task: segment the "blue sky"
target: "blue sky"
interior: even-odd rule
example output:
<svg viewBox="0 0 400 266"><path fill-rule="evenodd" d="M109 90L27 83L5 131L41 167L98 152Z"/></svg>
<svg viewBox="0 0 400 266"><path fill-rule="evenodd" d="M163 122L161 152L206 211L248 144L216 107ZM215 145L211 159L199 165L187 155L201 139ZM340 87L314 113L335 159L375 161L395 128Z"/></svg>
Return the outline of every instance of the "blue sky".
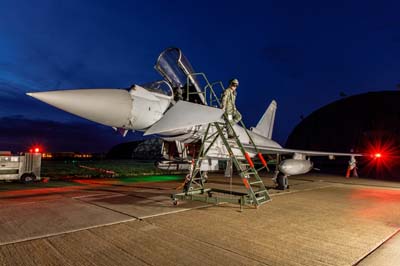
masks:
<svg viewBox="0 0 400 266"><path fill-rule="evenodd" d="M248 126L254 126L271 100L276 99L278 103L274 137L283 145L290 131L300 122L300 115L306 116L316 109L338 99L341 91L349 95L381 90L395 90L400 81L399 71L400 53L400 18L398 14L400 3L395 1L247 1L237 4L230 1L208 1L194 2L189 5L187 1L17 1L2 0L0 6L0 119L14 119L22 125L31 124L31 132L27 133L25 140L47 143L48 149L66 149L79 143L78 139L93 134L101 137L102 146L94 142L84 146L84 150L104 150L117 143L139 138L141 134L132 134L126 139L114 134L110 129L73 116L25 96L25 92L80 88L125 88L129 86L159 79L159 75L153 68L159 53L166 48L172 46L181 48L197 71L206 73L209 79L227 81L236 76L240 81L237 104ZM0 127L0 150L28 144L7 134ZM61 126L57 134L63 135L64 141L39 131L34 122ZM75 133L82 127L81 136ZM16 130L22 130L16 123Z"/></svg>

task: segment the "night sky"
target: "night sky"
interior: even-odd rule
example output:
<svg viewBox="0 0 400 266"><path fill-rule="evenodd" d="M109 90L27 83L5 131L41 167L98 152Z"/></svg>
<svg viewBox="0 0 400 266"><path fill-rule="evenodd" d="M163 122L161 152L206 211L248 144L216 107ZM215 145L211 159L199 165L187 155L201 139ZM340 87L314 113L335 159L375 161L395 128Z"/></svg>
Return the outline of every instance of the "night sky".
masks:
<svg viewBox="0 0 400 266"><path fill-rule="evenodd" d="M276 99L278 103L274 134L274 139L283 144L291 131L300 121L300 116L306 116L316 109L340 98L340 94L352 95L370 91L395 90L400 81L400 28L400 1L241 1L242 5L228 1L196 1L189 5L187 1L35 1L1 0L0 8L0 150L23 151L31 144L41 143L47 151L106 151L115 144L141 138L141 133L130 134L124 139L111 129L71 115L26 96L25 92L81 88L126 88L133 84L139 84L160 79L159 75L153 68L159 53L168 47L180 47L196 71L206 73L211 81L222 80L227 86L227 81L234 77L240 80L237 104L247 126L254 126L271 100Z"/></svg>

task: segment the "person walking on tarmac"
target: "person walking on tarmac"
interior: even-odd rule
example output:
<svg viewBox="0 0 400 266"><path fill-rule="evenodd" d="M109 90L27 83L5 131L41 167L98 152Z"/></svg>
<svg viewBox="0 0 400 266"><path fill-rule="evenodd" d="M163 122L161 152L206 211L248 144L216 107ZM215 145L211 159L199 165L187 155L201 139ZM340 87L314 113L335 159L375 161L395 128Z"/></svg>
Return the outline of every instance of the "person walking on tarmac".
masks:
<svg viewBox="0 0 400 266"><path fill-rule="evenodd" d="M222 108L224 111L229 121L232 126L237 123L243 118L237 109L235 104L236 98L236 94L237 87L239 86L239 82L238 79L231 79L230 82L229 86L224 92L222 98ZM228 138L230 138L234 137L234 134L232 129L229 125L227 128Z"/></svg>

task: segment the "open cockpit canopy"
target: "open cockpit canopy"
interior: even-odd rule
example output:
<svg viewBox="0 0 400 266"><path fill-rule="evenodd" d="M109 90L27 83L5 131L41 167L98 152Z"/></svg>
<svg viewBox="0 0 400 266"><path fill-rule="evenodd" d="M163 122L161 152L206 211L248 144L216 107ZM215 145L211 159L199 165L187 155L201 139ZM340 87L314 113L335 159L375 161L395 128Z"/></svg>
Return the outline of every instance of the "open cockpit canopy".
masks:
<svg viewBox="0 0 400 266"><path fill-rule="evenodd" d="M155 68L165 79L172 87L175 93L178 90L182 90L184 95L182 96L186 96L188 89L192 93L198 93L191 101L199 101L203 103L205 102L202 93L202 89L197 79L193 74L195 73L190 63L179 48L166 48L160 55L155 66Z"/></svg>

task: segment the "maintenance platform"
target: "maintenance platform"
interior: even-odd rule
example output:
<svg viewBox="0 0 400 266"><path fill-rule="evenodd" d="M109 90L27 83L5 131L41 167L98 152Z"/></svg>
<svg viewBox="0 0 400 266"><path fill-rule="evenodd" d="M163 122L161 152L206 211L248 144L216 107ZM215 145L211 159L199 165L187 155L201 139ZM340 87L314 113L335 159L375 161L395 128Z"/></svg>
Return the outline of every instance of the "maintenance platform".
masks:
<svg viewBox="0 0 400 266"><path fill-rule="evenodd" d="M213 205L202 202L182 201L177 207L172 204L170 196L182 181L154 182L139 183L113 179L84 179L65 182L57 181L24 185L8 183L0 183L0 265L400 265L400 253L398 249L400 242L400 183L364 179L360 178L347 179L337 176L311 173L306 175L292 177L290 189L285 191L269 189L272 201L257 208L245 206L242 213L238 205L230 204ZM222 176L214 175L209 180L216 187L226 188L227 180ZM238 176L229 186L242 188L242 182ZM272 185L269 176L262 176L267 187Z"/></svg>

